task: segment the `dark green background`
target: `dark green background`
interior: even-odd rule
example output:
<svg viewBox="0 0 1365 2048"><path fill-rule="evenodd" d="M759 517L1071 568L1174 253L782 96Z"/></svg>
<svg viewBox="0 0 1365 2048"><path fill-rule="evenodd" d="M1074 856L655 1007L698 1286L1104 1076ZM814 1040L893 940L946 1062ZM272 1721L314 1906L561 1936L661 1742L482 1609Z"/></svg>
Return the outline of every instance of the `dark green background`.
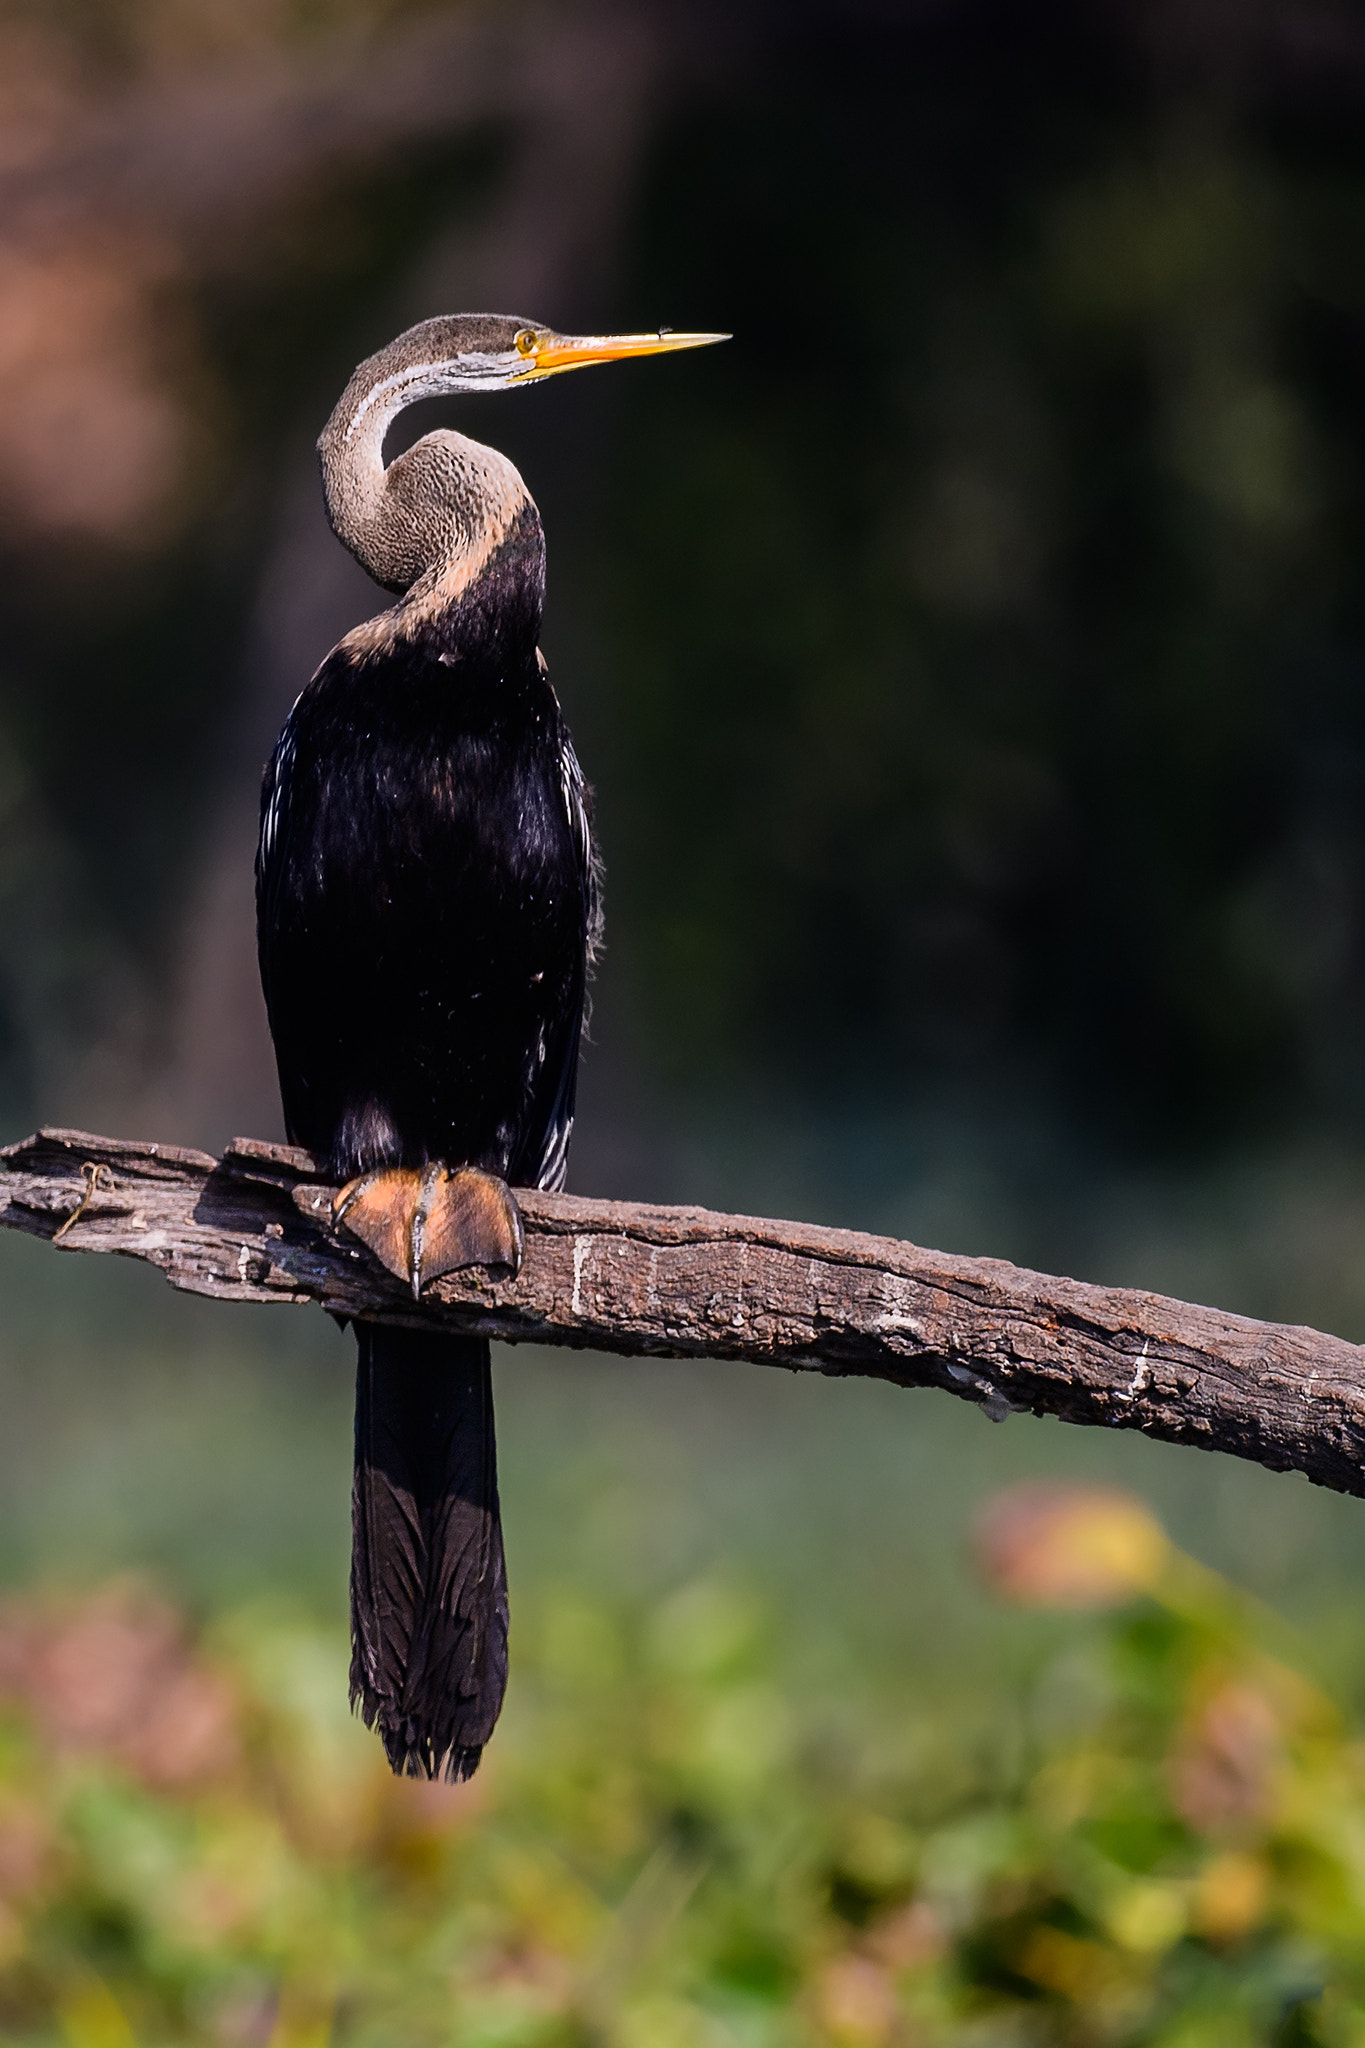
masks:
<svg viewBox="0 0 1365 2048"><path fill-rule="evenodd" d="M565 281L562 303L505 308L585 329L666 324L733 330L728 347L429 413L508 449L543 507L551 553L545 647L599 801L610 919L572 1185L860 1224L1365 1336L1365 1045L1361 1031L1365 878L1365 637L1360 578L1365 431L1365 62L1317 48L1293 6L1239 16L960 4L703 12L662 92L602 260ZM422 314L429 252L498 203L515 138L493 117L465 132L318 177L262 226L251 261L202 273L187 293L207 434L195 497L166 545L140 555L13 542L0 573L0 1079L5 1126L120 1120L174 1055L177 974L219 815L238 821L241 900L251 889L245 792L316 646L298 629L283 662L269 624L289 602L293 536L322 533L309 445L356 359ZM823 1643L970 1672L1007 1650L961 1563L970 1511L994 1487L1027 1471L1110 1472L1155 1498L1182 1539L1320 1626L1324 1663L1354 1683L1365 1508L1229 1462L1017 1419L1002 1431L948 1399L714 1367L599 1364L565 1354L500 1365L504 1483L513 1582L580 1575L646 1597L707 1568L762 1583ZM0 1369L0 1559L11 1578L149 1565L198 1599L272 1587L342 1610L348 1481L349 1351L319 1318L173 1301L153 1281L6 1241ZM216 1090L211 1064L165 1137L218 1143L267 1097ZM329 601L343 625L375 605L357 579Z"/></svg>

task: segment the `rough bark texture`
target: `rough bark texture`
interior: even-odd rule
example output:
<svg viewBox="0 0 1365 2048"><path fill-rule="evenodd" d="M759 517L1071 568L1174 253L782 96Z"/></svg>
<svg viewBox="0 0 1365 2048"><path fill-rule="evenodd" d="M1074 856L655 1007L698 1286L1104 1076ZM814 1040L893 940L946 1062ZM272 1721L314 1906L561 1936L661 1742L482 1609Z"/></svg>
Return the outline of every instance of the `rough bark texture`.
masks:
<svg viewBox="0 0 1365 2048"><path fill-rule="evenodd" d="M403 1325L644 1356L710 1356L941 1388L976 1402L995 1417L1023 1409L1232 1453L1351 1494L1365 1494L1365 1349L1309 1329L1264 1323L1152 1295L1041 1275L998 1261L952 1256L853 1232L670 1207L519 1191L526 1230L526 1259L515 1281L471 1271L435 1282L418 1306L360 1245L329 1228L332 1189L309 1153L240 1139L218 1160L201 1152L48 1129L0 1152L0 1223L81 1251L115 1252L150 1261L178 1288L231 1301L318 1303L335 1313Z"/></svg>

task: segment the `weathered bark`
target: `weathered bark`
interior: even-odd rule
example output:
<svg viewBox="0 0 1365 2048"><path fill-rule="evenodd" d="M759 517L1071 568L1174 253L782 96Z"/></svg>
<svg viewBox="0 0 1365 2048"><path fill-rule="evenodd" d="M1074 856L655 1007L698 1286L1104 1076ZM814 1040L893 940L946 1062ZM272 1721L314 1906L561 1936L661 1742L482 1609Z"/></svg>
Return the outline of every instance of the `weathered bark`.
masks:
<svg viewBox="0 0 1365 2048"><path fill-rule="evenodd" d="M999 1416L1022 1409L1232 1453L1348 1493L1365 1494L1365 1349L1305 1328L1264 1323L1148 1294L1041 1275L995 1260L951 1256L860 1233L672 1207L519 1192L527 1232L525 1262L515 1281L472 1270L434 1282L419 1304L355 1241L330 1229L331 1186L309 1153L240 1139L221 1158L183 1149L47 1129L0 1152L0 1223L81 1251L114 1252L150 1261L178 1288L233 1301L316 1303L345 1316L643 1356L709 1356L945 1388Z"/></svg>

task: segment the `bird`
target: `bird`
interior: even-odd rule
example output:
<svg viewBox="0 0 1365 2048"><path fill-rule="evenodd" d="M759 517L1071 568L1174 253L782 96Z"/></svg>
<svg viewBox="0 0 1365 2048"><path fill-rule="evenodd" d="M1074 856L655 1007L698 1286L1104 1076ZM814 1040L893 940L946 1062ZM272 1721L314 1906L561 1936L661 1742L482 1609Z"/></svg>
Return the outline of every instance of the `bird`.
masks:
<svg viewBox="0 0 1365 2048"><path fill-rule="evenodd" d="M581 337L515 316L464 314L423 320L368 358L350 378L318 441L326 513L336 537L396 602L342 637L295 700L264 773L256 867L258 956L288 1139L319 1157L338 1187L330 1221L412 1289L463 1266L516 1274L525 1238L514 1188L560 1189L566 1174L587 981L601 932L600 872L592 834L592 801L540 649L545 553L540 514L515 466L499 451L442 427L386 463L384 437L405 407L439 395L523 389L571 369L705 345L729 337L691 331ZM474 1772L499 1715L507 1678L508 1598L498 1496L489 1344L481 1338L359 1320L352 1506L350 1699L400 1775L461 1781Z"/></svg>

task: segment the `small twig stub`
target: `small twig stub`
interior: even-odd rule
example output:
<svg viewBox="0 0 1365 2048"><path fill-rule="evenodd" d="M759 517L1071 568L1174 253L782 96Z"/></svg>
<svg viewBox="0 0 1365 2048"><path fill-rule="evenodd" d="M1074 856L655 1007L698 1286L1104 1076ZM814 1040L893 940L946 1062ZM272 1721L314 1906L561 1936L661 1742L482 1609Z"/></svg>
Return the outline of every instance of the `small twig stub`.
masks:
<svg viewBox="0 0 1365 2048"><path fill-rule="evenodd" d="M113 1185L109 1169L104 1163L85 1161L81 1170L83 1189L71 1211L53 1234L52 1243L58 1243L64 1239L84 1214L97 1188L102 1184L106 1186Z"/></svg>

